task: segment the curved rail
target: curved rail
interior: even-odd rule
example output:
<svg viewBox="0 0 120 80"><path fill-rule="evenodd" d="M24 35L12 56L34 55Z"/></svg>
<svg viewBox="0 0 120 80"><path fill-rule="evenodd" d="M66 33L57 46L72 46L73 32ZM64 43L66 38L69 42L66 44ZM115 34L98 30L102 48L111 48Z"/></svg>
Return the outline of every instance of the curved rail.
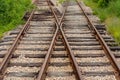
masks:
<svg viewBox="0 0 120 80"><path fill-rule="evenodd" d="M81 70L78 65L76 60L74 54L73 54L67 39L64 33L62 28L62 24L60 25L60 29L63 39L64 43L67 47L67 50L69 54L69 58L70 57L72 61L72 65L74 69L77 76L76 76L78 80L83 80Z"/></svg>
<svg viewBox="0 0 120 80"><path fill-rule="evenodd" d="M51 6L49 2L49 0L46 0L51 11L52 11L53 15L55 18L54 17L56 24L55 22L56 26L56 31L55 32L51 43L46 56L45 55L45 59L43 63L41 68L40 69L39 74L38 72L38 76L36 80L44 80L45 76L45 73L47 69L48 65L51 55L51 54L53 50L54 45L58 34L59 29L57 25L59 24L57 24L58 22L57 16L56 16L54 11Z"/></svg>
<svg viewBox="0 0 120 80"><path fill-rule="evenodd" d="M73 54L67 39L62 28L63 25L62 22L65 15L65 13L67 9L67 7L66 7L64 12L59 23L60 29L60 31L62 35L65 46L66 45L68 53L69 53L69 57L70 57L72 61L72 65L74 69L76 74L78 75L76 76L78 80L83 80L81 70L78 66L77 62L75 58L74 54Z"/></svg>
<svg viewBox="0 0 120 80"><path fill-rule="evenodd" d="M68 42L66 37L65 36L65 35L62 28L63 25L62 22L65 15L66 9L67 11L67 6L66 6L62 16L59 22L58 18L53 9L49 3L49 0L47 0L49 6L54 16L56 23L57 29L52 40L50 47L47 54L45 58L45 60L40 70L38 75L37 80L44 80L45 76L45 73L49 62L50 56L51 52L52 53L55 42L56 36L57 38L57 34L60 30L60 33L62 36L64 44L65 45L67 50L69 54L69 56L72 62L72 66L75 71L77 79L79 80L83 80L81 76L82 76L82 75L79 68L74 56L74 54L73 54Z"/></svg>
<svg viewBox="0 0 120 80"><path fill-rule="evenodd" d="M58 25L54 35L49 49L46 56L43 64L41 68L40 69L37 79L38 80L43 80L45 76L44 73L45 73L50 59L52 51L53 51L53 48L57 37L58 31Z"/></svg>
<svg viewBox="0 0 120 80"><path fill-rule="evenodd" d="M4 74L4 70L5 72L7 65L8 67L8 62L9 64L11 57L12 59L12 54L15 50L19 44L21 40L24 36L30 27L29 24L30 26L30 20L32 19L35 9L33 9L31 13L29 18L28 19L26 23L20 31L15 40L11 46L8 50L3 60L0 65L0 80L3 80ZM36 1L38 0L35 0L34 4Z"/></svg>
<svg viewBox="0 0 120 80"><path fill-rule="evenodd" d="M95 36L97 37L99 41L103 48L103 49L107 55L112 64L115 69L116 69L117 73L115 73L117 79L120 80L120 69L119 65L116 60L115 57L111 52L110 48L109 48L104 40L98 31L89 18L82 7L78 0L76 0L76 1L80 8L83 12L83 13L88 21L88 23L93 31L94 31Z"/></svg>

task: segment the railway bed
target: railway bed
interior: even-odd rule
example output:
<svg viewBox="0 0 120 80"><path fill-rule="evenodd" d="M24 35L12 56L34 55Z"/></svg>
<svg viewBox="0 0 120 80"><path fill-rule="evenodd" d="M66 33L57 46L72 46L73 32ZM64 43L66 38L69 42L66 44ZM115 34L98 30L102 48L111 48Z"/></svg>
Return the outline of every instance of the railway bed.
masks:
<svg viewBox="0 0 120 80"><path fill-rule="evenodd" d="M120 80L120 71L119 67L120 56L119 54L120 48L113 38L109 35L108 34L106 30L105 25L101 24L99 18L98 18L92 14L92 10L85 6L84 3L76 1L75 2L71 1L66 2L64 5L64 13L59 15L55 10L51 4L50 5L49 0L37 0L36 3L37 9L33 10L33 15L32 13L28 15L27 14L28 20L28 24L24 26L26 30L24 30L22 26L12 31L0 41L0 64L1 62L0 69L0 80ZM16 43L13 48L11 52L10 52L11 48L15 42L16 42ZM25 32L20 34L22 35L19 38L20 31ZM6 53L10 53L9 57ZM6 55L7 57L6 62L5 59ZM18 39L17 43L16 41L17 37Z"/></svg>

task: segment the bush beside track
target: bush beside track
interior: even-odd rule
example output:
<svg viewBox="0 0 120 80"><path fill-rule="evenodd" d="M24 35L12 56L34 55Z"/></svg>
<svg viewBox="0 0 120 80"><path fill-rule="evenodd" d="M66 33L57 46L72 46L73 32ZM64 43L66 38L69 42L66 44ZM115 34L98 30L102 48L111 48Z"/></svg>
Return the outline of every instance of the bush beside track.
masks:
<svg viewBox="0 0 120 80"><path fill-rule="evenodd" d="M24 22L22 19L26 11L30 10L32 8L31 1L32 0L0 0L0 37L2 37L4 33L15 28L16 26Z"/></svg>
<svg viewBox="0 0 120 80"><path fill-rule="evenodd" d="M116 41L120 44L120 0L83 0L86 4L92 8L94 12L94 14L98 15L102 22L103 22L107 25L107 29L110 34L114 37Z"/></svg>

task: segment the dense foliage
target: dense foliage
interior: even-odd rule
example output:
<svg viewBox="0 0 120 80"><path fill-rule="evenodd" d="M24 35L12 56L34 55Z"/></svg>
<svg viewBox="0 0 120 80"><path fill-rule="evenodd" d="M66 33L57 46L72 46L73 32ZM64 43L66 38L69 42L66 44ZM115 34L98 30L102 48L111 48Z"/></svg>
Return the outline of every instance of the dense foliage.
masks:
<svg viewBox="0 0 120 80"><path fill-rule="evenodd" d="M1 37L3 33L11 29L12 29L17 25L22 22L22 18L25 13L26 10L30 9L31 5L31 0L0 0L0 35Z"/></svg>
<svg viewBox="0 0 120 80"><path fill-rule="evenodd" d="M97 4L96 10L97 9L102 9L107 11L108 12L114 13L114 15L119 16L120 16L120 0L93 0L91 1Z"/></svg>
<svg viewBox="0 0 120 80"><path fill-rule="evenodd" d="M93 8L95 14L97 14L101 19L101 21L105 22L106 25L107 23L107 29L110 33L111 34L112 34L114 38L115 38L118 43L120 43L120 0L82 0L86 2L85 3L89 6Z"/></svg>
<svg viewBox="0 0 120 80"><path fill-rule="evenodd" d="M92 1L98 3L98 6L101 7L105 7L109 5L109 1L110 2L113 0L94 0Z"/></svg>

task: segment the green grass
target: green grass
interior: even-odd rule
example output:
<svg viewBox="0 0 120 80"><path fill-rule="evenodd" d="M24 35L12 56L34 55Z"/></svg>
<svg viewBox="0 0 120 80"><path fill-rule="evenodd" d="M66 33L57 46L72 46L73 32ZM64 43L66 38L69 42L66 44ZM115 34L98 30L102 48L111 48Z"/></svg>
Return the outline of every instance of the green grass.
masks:
<svg viewBox="0 0 120 80"><path fill-rule="evenodd" d="M93 10L94 14L96 14L101 20L103 22L107 25L107 29L110 34L115 38L116 42L118 42L120 45L120 0L111 1L113 0L110 1L112 2L108 2L110 3L106 6L102 7L101 8L98 2L94 2L97 0L82 0L84 1L86 5L90 6Z"/></svg>
<svg viewBox="0 0 120 80"><path fill-rule="evenodd" d="M106 19L105 22L107 24L108 28L107 28L110 34L113 35L114 39L115 37L116 43L117 41L120 45L120 18L116 17L110 17Z"/></svg>
<svg viewBox="0 0 120 80"><path fill-rule="evenodd" d="M4 34L4 33L17 27L17 25L18 25L24 22L22 19L26 11L28 11L32 9L33 5L31 4L31 0L0 0L0 39Z"/></svg>

